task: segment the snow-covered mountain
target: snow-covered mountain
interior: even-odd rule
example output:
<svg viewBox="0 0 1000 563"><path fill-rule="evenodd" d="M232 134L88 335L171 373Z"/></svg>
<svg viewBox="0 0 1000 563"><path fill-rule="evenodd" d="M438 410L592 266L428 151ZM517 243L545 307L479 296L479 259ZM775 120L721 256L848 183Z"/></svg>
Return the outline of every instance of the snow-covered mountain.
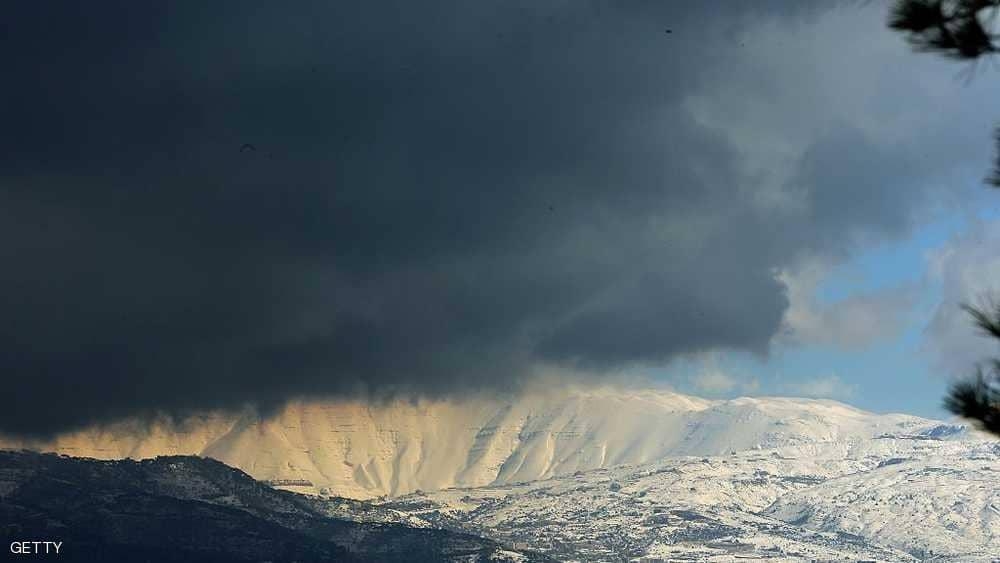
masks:
<svg viewBox="0 0 1000 563"><path fill-rule="evenodd" d="M674 456L727 454L734 451L775 450L791 456L824 456L837 460L863 459L868 450L878 447L880 455L892 455L891 443L872 439L884 435L948 436L963 429L907 415L875 415L833 401L777 398L747 398L713 401L657 390L583 389L524 395L516 398L467 398L460 400L401 401L373 404L347 401L295 402L266 419L254 412L205 414L180 421L127 421L65 434L45 443L0 439L0 446L26 448L97 458L145 458L161 455L194 454L215 458L259 478L293 490L362 498L463 487L523 482L626 464L643 464Z"/></svg>
<svg viewBox="0 0 1000 563"><path fill-rule="evenodd" d="M521 553L485 538L435 528L416 518L364 502L308 496L273 489L218 461L192 456L172 456L140 461L102 461L28 452L0 452L0 540L5 545L18 544L30 538L51 538L63 548L57 554L23 552L46 559L101 563L112 561L247 563L253 561L367 563L554 563L552 559L533 553Z"/></svg>
<svg viewBox="0 0 1000 563"><path fill-rule="evenodd" d="M560 561L679 561L732 562L871 561L899 562L934 561L995 563L1000 560L1000 443L982 440L942 440L919 434L878 437L846 458L838 458L839 444L818 447L814 455L792 455L786 450L751 450L720 456L675 457L643 465L623 465L532 482L420 493L383 501L383 505L440 526L464 529L518 547L536 549Z"/></svg>
<svg viewBox="0 0 1000 563"><path fill-rule="evenodd" d="M569 561L719 561L754 560L995 561L1000 551L1000 444L963 426L904 415L877 415L831 401L778 398L747 398L713 401L656 390L577 389L516 397L365 404L347 401L297 402L266 418L252 412L206 414L179 421L126 421L66 434L44 443L0 439L0 447L22 447L97 458L145 458L166 454L196 454L218 459L276 487L329 497L311 497L327 516L469 532L513 547ZM371 499L375 502L348 501L333 495Z"/></svg>

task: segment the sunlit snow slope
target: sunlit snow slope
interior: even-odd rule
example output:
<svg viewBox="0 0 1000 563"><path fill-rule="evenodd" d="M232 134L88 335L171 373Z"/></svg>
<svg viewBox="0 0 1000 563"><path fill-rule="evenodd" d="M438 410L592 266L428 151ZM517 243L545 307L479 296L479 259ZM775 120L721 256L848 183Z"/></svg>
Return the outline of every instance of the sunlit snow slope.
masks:
<svg viewBox="0 0 1000 563"><path fill-rule="evenodd" d="M397 402L373 405L342 401L292 403L267 420L252 412L196 416L178 423L130 421L71 433L46 442L0 440L0 445L99 458L144 458L162 454L195 454L212 457L242 469L254 477L305 492L320 492L360 498L404 494L414 491L520 482L626 463L638 464L678 455L714 455L749 449L792 448L799 454L851 456L879 435L926 432L940 423L904 415L874 415L833 401L773 398L747 398L725 401L711 401L664 391L631 391L600 389L526 395L516 399L467 399L451 401Z"/></svg>

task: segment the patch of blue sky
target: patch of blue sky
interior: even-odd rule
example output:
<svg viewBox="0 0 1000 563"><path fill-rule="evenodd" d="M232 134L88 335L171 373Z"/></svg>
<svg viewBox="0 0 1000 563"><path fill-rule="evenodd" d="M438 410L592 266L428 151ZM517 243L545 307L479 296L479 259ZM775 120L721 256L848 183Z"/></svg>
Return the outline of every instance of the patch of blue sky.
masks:
<svg viewBox="0 0 1000 563"><path fill-rule="evenodd" d="M791 395L817 381L832 380L838 382L830 397L874 412L902 412L934 418L952 418L942 407L942 398L949 382L943 375L934 373L927 355L921 351L927 325L942 300L940 284L928 273L928 254L968 232L975 222L1000 219L1000 192L978 188L966 205L938 214L935 219L916 228L904 239L882 242L861 251L834 269L817 290L817 299L824 304L834 304L850 297L901 288L917 288L916 295L902 331L890 340L855 349L844 349L822 345L775 345L766 358L739 351L725 351L679 360L664 369L653 370L654 377L668 382L680 391L704 396L731 397L746 395ZM729 389L699 387L698 376L708 372L725 374L733 383Z"/></svg>
<svg viewBox="0 0 1000 563"><path fill-rule="evenodd" d="M851 259L834 269L817 289L817 299L823 304L832 304L855 295L872 292L924 281L927 270L927 253L942 246L955 236L968 229L968 220L964 213L953 213L936 221L917 228L909 238L899 241L885 241L860 252Z"/></svg>

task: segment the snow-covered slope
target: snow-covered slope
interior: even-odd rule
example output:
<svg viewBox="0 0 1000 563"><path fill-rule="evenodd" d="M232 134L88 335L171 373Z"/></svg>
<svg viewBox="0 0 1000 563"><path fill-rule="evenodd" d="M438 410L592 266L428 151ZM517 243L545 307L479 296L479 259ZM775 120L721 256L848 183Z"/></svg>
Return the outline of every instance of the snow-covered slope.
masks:
<svg viewBox="0 0 1000 563"><path fill-rule="evenodd" d="M911 552L926 557L945 554L967 560L990 553L1000 558L1000 444L982 444L968 449L937 452L928 456L899 457L885 460L876 468L867 472L845 475L781 497L765 511L766 515L815 530L844 532L864 537L886 545L906 546Z"/></svg>
<svg viewBox="0 0 1000 563"><path fill-rule="evenodd" d="M846 459L828 455L838 448L820 448L819 455L789 455L788 451L751 450L722 456L676 457L638 466L626 465L533 482L415 494L385 501L384 505L438 525L461 527L518 547L537 549L561 561L759 561L780 562L821 561L934 561L995 563L1000 553L1000 445L993 441L928 439L924 433L871 439L865 449Z"/></svg>
<svg viewBox="0 0 1000 563"><path fill-rule="evenodd" d="M294 490L363 498L460 487L522 482L623 464L640 464L680 455L716 455L755 449L777 449L796 456L825 456L838 459L861 458L876 436L952 431L930 420L903 415L875 415L832 401L773 398L747 398L725 401L711 401L664 391L644 390L589 389L530 394L510 399L484 398L368 404L345 401L291 403L269 419L251 412L202 415L182 421L128 421L67 434L43 443L0 439L0 445L99 458L144 458L165 454L194 454L213 457L257 477Z"/></svg>

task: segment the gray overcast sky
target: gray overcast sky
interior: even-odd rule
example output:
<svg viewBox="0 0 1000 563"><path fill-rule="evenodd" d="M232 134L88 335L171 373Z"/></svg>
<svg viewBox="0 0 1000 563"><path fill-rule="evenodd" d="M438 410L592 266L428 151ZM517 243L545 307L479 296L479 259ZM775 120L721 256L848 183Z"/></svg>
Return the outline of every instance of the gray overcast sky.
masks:
<svg viewBox="0 0 1000 563"><path fill-rule="evenodd" d="M909 53L901 39L884 28L884 6L801 3L380 2L324 3L223 2L25 3L0 7L4 126L0 138L0 340L0 374L8 400L0 413L0 431L39 433L154 409L176 411L253 402L268 407L294 395L397 392L434 394L513 389L546 365L595 373L666 364L677 357L714 350L744 350L764 357L789 318L788 278L809 262L841 263L872 243L903 238L935 213L961 205L955 181L988 166L990 120L978 112L994 89L956 82L954 65ZM802 338L837 338L802 330Z"/></svg>

